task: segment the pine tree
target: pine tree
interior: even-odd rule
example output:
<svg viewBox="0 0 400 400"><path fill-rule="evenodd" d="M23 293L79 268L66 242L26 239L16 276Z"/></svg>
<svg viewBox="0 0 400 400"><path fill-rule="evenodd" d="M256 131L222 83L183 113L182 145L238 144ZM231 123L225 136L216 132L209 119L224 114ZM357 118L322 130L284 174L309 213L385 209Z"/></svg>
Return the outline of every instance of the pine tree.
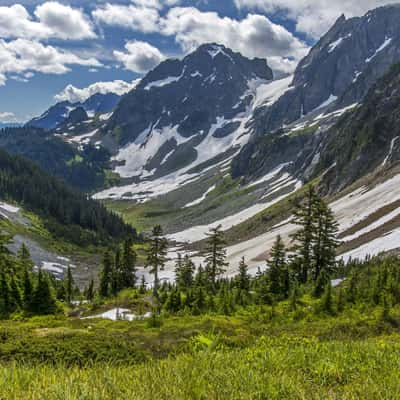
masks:
<svg viewBox="0 0 400 400"><path fill-rule="evenodd" d="M193 262L187 254L182 258L181 254L178 254L177 262L176 263L175 270L176 282L179 288L186 291L193 286L194 280L195 266Z"/></svg>
<svg viewBox="0 0 400 400"><path fill-rule="evenodd" d="M66 300L68 304L72 304L73 288L74 281L73 278L71 268L72 267L68 266L67 273L67 275L65 285Z"/></svg>
<svg viewBox="0 0 400 400"><path fill-rule="evenodd" d="M31 258L31 256L29 250L25 244L23 243L17 254L18 261L21 271L25 271L27 268L28 272L32 272L34 267L34 264Z"/></svg>
<svg viewBox="0 0 400 400"><path fill-rule="evenodd" d="M94 281L95 280L91 279L86 293L86 297L87 301L92 302L94 298Z"/></svg>
<svg viewBox="0 0 400 400"><path fill-rule="evenodd" d="M137 279L136 274L136 263L137 257L136 253L133 249L133 243L132 239L128 238L124 243L123 248L122 258L121 275L121 279L123 288L128 288L135 287Z"/></svg>
<svg viewBox="0 0 400 400"><path fill-rule="evenodd" d="M332 287L330 282L329 281L325 288L324 294L321 300L321 307L323 311L329 314L333 315L334 313L333 299L332 292Z"/></svg>
<svg viewBox="0 0 400 400"><path fill-rule="evenodd" d="M315 226L315 207L318 200L314 187L310 186L308 190L306 198L303 204L298 207L294 212L293 223L300 226L299 230L291 236L293 242L295 243L292 250L295 254L293 261L293 265L295 266L298 280L302 283L307 283L308 280L312 262L312 249Z"/></svg>
<svg viewBox="0 0 400 400"><path fill-rule="evenodd" d="M158 225L153 228L152 233L150 239L150 243L149 247L147 251L147 258L145 266L146 268L150 268L150 273L154 275L153 292L154 298L158 300L159 271L164 269L166 258L167 253L168 243L166 239L163 235L162 227Z"/></svg>
<svg viewBox="0 0 400 400"><path fill-rule="evenodd" d="M246 260L243 256L239 264L239 273L237 277L237 287L242 291L248 292L250 288L250 278L251 278L248 272L248 266L245 261Z"/></svg>
<svg viewBox="0 0 400 400"><path fill-rule="evenodd" d="M267 274L270 282L270 290L272 294L276 297L281 298L285 298L287 295L287 280L288 268L286 262L286 255L285 246L280 235L278 235L274 244L271 250L270 258L267 262L267 266L269 267Z"/></svg>
<svg viewBox="0 0 400 400"><path fill-rule="evenodd" d="M31 273L29 271L27 266L25 265L23 276L23 301L24 309L28 311L30 309L33 299L33 289L31 277Z"/></svg>
<svg viewBox="0 0 400 400"><path fill-rule="evenodd" d="M329 277L336 266L336 251L338 244L337 236L338 230L338 224L335 219L331 210L321 198L315 205L315 214L316 226L313 237L313 248L312 263L314 271L314 281L317 281L323 269Z"/></svg>
<svg viewBox="0 0 400 400"><path fill-rule="evenodd" d="M10 285L10 298L12 306L11 305L12 311L16 311L17 309L21 309L23 304L22 301L21 291L17 282L14 275L11 276Z"/></svg>
<svg viewBox="0 0 400 400"><path fill-rule="evenodd" d="M220 225L215 228L210 229L210 232L207 234L208 238L206 246L205 259L207 276L213 290L214 292L216 289L216 282L219 277L224 274L226 270L225 268L229 265L226 261L226 255L224 235L222 231L222 226Z"/></svg>
<svg viewBox="0 0 400 400"><path fill-rule="evenodd" d="M51 290L51 288L47 276L39 268L38 277L38 281L33 293L31 306L30 311L35 314L42 315L47 315L56 313L57 309L56 302Z"/></svg>
<svg viewBox="0 0 400 400"><path fill-rule="evenodd" d="M145 277L146 276L142 275L141 280L139 291L141 294L145 294L147 289L146 284Z"/></svg>
<svg viewBox="0 0 400 400"><path fill-rule="evenodd" d="M105 251L107 252L104 254L103 263L103 267L100 278L99 292L100 296L105 297L109 296L110 290L110 286L112 277L113 263L111 255L109 251Z"/></svg>

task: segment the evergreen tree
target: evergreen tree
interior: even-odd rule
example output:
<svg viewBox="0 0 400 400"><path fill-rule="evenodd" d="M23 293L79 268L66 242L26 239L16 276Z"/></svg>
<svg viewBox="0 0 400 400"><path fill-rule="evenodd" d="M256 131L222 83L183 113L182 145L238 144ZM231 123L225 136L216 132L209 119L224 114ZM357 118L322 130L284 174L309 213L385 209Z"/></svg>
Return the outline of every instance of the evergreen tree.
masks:
<svg viewBox="0 0 400 400"><path fill-rule="evenodd" d="M207 276L213 290L214 292L216 289L216 282L219 277L225 273L225 267L229 265L226 261L226 253L224 235L222 231L222 226L220 225L215 228L210 229L210 232L207 234L208 238L206 245L205 259Z"/></svg>
<svg viewBox="0 0 400 400"><path fill-rule="evenodd" d="M18 261L21 271L25 271L27 268L28 272L32 272L34 267L34 264L31 258L31 256L29 250L25 244L23 243L17 254Z"/></svg>
<svg viewBox="0 0 400 400"><path fill-rule="evenodd" d="M312 249L315 226L315 207L318 200L314 187L310 186L309 187L306 198L303 204L298 207L294 212L293 223L300 226L299 230L291 236L294 243L295 243L292 250L295 254L293 261L293 265L296 269L297 278L301 283L305 283L308 281L311 268L312 258Z"/></svg>
<svg viewBox="0 0 400 400"><path fill-rule="evenodd" d="M11 276L10 285L10 296L12 312L22 308L23 303L22 302L22 298L20 289L16 279L14 275Z"/></svg>
<svg viewBox="0 0 400 400"><path fill-rule="evenodd" d="M87 301L92 302L94 298L94 281L95 280L91 279L86 293L86 297Z"/></svg>
<svg viewBox="0 0 400 400"><path fill-rule="evenodd" d="M7 315L11 310L10 288L9 285L7 277L5 272L2 268L0 271L0 314L5 315Z"/></svg>
<svg viewBox="0 0 400 400"><path fill-rule="evenodd" d="M24 309L28 311L30 309L33 299L33 289L31 277L31 274L28 269L28 268L30 268L25 265L23 276L23 301Z"/></svg>
<svg viewBox="0 0 400 400"><path fill-rule="evenodd" d="M165 266L168 244L167 239L163 236L163 232L161 226L157 224L153 229L151 234L149 247L147 251L147 258L145 266L146 268L150 268L150 272L154 277L153 290L153 294L154 298L158 300L159 271L164 269L164 264Z"/></svg>
<svg viewBox="0 0 400 400"><path fill-rule="evenodd" d="M107 252L104 254L103 263L103 267L100 278L99 292L100 296L105 297L107 297L110 293L110 289L111 281L112 277L113 263L111 255L109 251L105 251Z"/></svg>
<svg viewBox="0 0 400 400"><path fill-rule="evenodd" d="M43 270L39 269L37 280L37 284L34 290L30 310L32 313L40 315L46 315L53 314L57 312L57 308L55 299L52 293L48 278L42 271Z"/></svg>
<svg viewBox="0 0 400 400"><path fill-rule="evenodd" d="M176 282L179 288L186 291L193 286L194 280L195 266L193 262L187 253L183 259L181 255L182 254L178 254L177 263L176 261L175 270Z"/></svg>
<svg viewBox="0 0 400 400"><path fill-rule="evenodd" d="M250 280L251 278L248 272L248 267L245 261L246 260L243 256L239 264L239 273L237 277L237 287L242 291L248 292L250 287Z"/></svg>
<svg viewBox="0 0 400 400"><path fill-rule="evenodd" d="M66 300L68 304L72 304L73 288L74 281L73 278L71 268L72 267L68 266L67 273L67 275L65 285Z"/></svg>
<svg viewBox="0 0 400 400"><path fill-rule="evenodd" d="M122 259L121 274L121 279L123 288L135 287L137 279L136 274L136 263L137 257L136 253L133 249L133 242L131 238L129 238L124 242L123 249Z"/></svg>
<svg viewBox="0 0 400 400"><path fill-rule="evenodd" d="M270 290L273 295L278 298L284 298L287 296L288 284L288 268L286 262L286 255L285 246L280 235L278 235L274 244L271 250L270 256L270 260L267 261L268 270L267 274L270 282Z"/></svg>
<svg viewBox="0 0 400 400"><path fill-rule="evenodd" d="M315 213L316 227L314 233L313 241L314 243L313 248L312 263L314 271L314 280L317 281L323 269L327 274L329 276L336 265L336 251L338 244L337 236L338 230L338 224L335 219L331 210L323 200L319 200L315 205Z"/></svg>
<svg viewBox="0 0 400 400"><path fill-rule="evenodd" d="M142 295L143 294L145 293L147 289L146 284L145 277L146 276L142 275L141 280L139 291Z"/></svg>

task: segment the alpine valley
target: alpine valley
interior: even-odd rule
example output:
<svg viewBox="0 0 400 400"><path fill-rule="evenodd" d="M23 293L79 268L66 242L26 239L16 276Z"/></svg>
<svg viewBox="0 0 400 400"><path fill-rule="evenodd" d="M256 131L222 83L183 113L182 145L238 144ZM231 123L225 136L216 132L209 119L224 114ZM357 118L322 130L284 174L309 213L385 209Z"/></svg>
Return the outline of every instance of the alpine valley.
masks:
<svg viewBox="0 0 400 400"><path fill-rule="evenodd" d="M235 283L245 261L249 278L257 279L268 270L266 260L276 257L280 242L290 250L305 216L296 210L315 194L331 211L337 225L336 259L340 272L330 278L329 291L345 282L357 284L360 275L366 285L358 287L360 297L373 296L385 312L386 298L368 292L367 286L385 279L370 265L350 279L343 265L381 255L398 257L400 246L400 4L379 7L359 17L339 17L331 28L317 41L291 74L275 73L266 58L249 58L219 43L205 43L180 58L167 58L141 77L126 94L96 93L81 102L61 101L22 126L9 126L0 131L0 231L11 235L7 249L18 258L22 243L26 246L37 269L49 272L59 282L72 273L78 291L99 286L98 317L116 320L122 304L129 303L123 319L151 318L150 329L163 329L149 291L144 296L144 304L138 305L147 285L155 290L153 297L168 310L166 316L184 314L188 308L177 306L196 291L175 295L176 273L184 256L193 263L193 272L209 264L210 231L223 236L224 280ZM189 355L196 360L168 358L162 373L170 369L169 363L183 363L182 371L197 363L198 349L230 351L261 335L266 355L276 344L275 339L295 330L302 317L295 304L307 313L315 304L305 279L289 289L282 299L260 295L270 309L269 317L259 315L248 327L246 310L235 321L201 319L180 325L185 341L179 339L172 322L167 322L165 343L147 335L144 321L139 323L143 332L133 333L123 325L111 334L108 326L94 327L107 337L117 366L139 341L138 364L145 361L149 351L157 359L173 353L166 343L177 352L190 345ZM118 291L120 281L109 281L115 296L109 305L100 299L107 296L107 287L102 287L107 264L129 259L129 248L134 248L138 279L142 279L141 293ZM360 340L371 326L362 318L350 327L352 315L348 314L341 332L327 322L323 329L314 325L316 346L324 346L327 337L340 341L356 329ZM202 395L187 388L186 392L166 390L163 396L153 392L153 398L205 399L210 398L263 398L259 391L248 397L244 394ZM281 382L266 398L316 398L312 386L301 394L292 388L291 384ZM326 378L329 387L339 386L355 372L333 373ZM155 266L144 256L152 244L161 252L160 265ZM377 323L372 337L398 330L399 318L387 330ZM353 396L320 391L321 398L362 398L359 391ZM267 357L260 352L258 356L235 353L229 364L241 359ZM93 318L89 313L73 307L71 317ZM156 291L159 283L172 290L164 299ZM53 329L67 336L76 326L61 329L55 321ZM157 227L162 227L169 246L163 255L163 241ZM329 296L325 285L318 295L318 276L314 297ZM393 398L373 391L364 398ZM82 353L71 361L72 365L81 364ZM290 321L281 316L290 308ZM388 283L385 288L399 301ZM328 374L326 363L318 373ZM309 337L304 324L301 337ZM43 337L50 334L35 326ZM282 319L274 321L275 311ZM135 315L128 312L135 304ZM293 365L288 357L284 365ZM172 388L175 380L168 376ZM117 348L123 342L125 351Z"/></svg>

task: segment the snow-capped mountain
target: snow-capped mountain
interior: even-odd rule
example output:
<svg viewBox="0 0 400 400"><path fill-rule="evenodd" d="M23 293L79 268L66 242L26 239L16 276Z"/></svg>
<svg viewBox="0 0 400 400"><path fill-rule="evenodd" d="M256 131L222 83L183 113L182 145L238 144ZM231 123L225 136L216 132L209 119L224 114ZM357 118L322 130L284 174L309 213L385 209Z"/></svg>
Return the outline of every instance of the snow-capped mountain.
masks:
<svg viewBox="0 0 400 400"><path fill-rule="evenodd" d="M114 110L120 99L119 95L112 93L103 94L97 93L90 97L85 101L81 103L72 103L68 101L60 102L51 107L44 113L40 116L33 119L27 123L27 126L31 126L37 128L41 128L47 130L51 130L66 122L71 112L78 108L83 108L90 118L94 116L94 115L108 113Z"/></svg>
<svg viewBox="0 0 400 400"><path fill-rule="evenodd" d="M293 89L289 91L270 107L266 107L258 113L255 123L262 134L279 128L283 125L287 125L316 110L329 106L332 110L342 108L361 101L369 89L388 69L394 63L400 61L400 5L393 5L378 8L369 12L365 16L346 19L344 15L339 18L334 25L316 44L309 53L299 64L295 72L292 83Z"/></svg>
<svg viewBox="0 0 400 400"><path fill-rule="evenodd" d="M250 133L246 125L255 106L264 99L275 96L287 89L288 80L278 83L272 82L273 75L265 59L249 59L221 45L210 44L202 46L181 60L169 60L162 63L143 78L139 85L122 99L112 116L102 129L103 145L118 149L114 158L117 165L115 171L125 178L154 179L173 174L187 177L225 160L233 155L248 139ZM132 187L123 189L125 193L135 191L143 192L144 190ZM106 197L114 192L111 190L100 195Z"/></svg>

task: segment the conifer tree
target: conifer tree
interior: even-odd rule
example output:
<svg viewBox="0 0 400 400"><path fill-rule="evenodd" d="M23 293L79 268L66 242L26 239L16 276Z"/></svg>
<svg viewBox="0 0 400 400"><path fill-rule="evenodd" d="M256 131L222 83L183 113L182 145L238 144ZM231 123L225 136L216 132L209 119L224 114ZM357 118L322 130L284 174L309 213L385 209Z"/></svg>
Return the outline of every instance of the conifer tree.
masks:
<svg viewBox="0 0 400 400"><path fill-rule="evenodd" d="M286 262L286 255L285 246L282 239L280 235L278 235L270 253L270 258L267 262L268 270L267 274L270 282L270 290L272 294L276 297L280 298L284 298L287 296L288 274L288 270Z"/></svg>
<svg viewBox="0 0 400 400"><path fill-rule="evenodd" d="M67 274L65 285L66 300L68 304L71 304L72 300L73 292L73 286L74 282L72 274L71 267L69 266L68 265Z"/></svg>
<svg viewBox="0 0 400 400"><path fill-rule="evenodd" d="M21 271L25 271L27 268L28 272L32 272L33 270L34 264L31 258L31 256L29 250L25 244L23 243L17 254L18 261Z"/></svg>
<svg viewBox="0 0 400 400"><path fill-rule="evenodd" d="M33 292L32 301L30 309L34 314L43 315L47 315L56 313L57 309L55 299L52 293L48 278L47 277L40 268L38 274L37 280L37 284Z"/></svg>
<svg viewBox="0 0 400 400"><path fill-rule="evenodd" d="M0 314L4 315L8 314L11 310L10 289L6 274L4 270L5 269L0 269Z"/></svg>
<svg viewBox="0 0 400 400"><path fill-rule="evenodd" d="M195 266L193 262L187 253L183 259L180 253L178 257L175 268L175 273L177 286L182 290L186 291L193 286L194 280Z"/></svg>
<svg viewBox="0 0 400 400"><path fill-rule="evenodd" d="M12 305L11 304L12 311L15 311L22 308L22 299L20 289L17 280L16 280L14 275L11 276L10 285L10 297Z"/></svg>
<svg viewBox="0 0 400 400"><path fill-rule="evenodd" d="M297 208L294 212L293 223L300 226L299 230L291 236L293 242L295 243L292 250L295 254L293 261L293 265L296 267L297 278L301 283L305 283L308 281L311 268L312 258L312 249L315 226L315 207L318 200L314 187L309 186L304 203Z"/></svg>
<svg viewBox="0 0 400 400"><path fill-rule="evenodd" d="M91 280L88 287L86 294L86 298L89 302L93 301L94 297L94 281L92 278Z"/></svg>
<svg viewBox="0 0 400 400"><path fill-rule="evenodd" d="M33 297L32 299L33 293L33 289L31 277L31 273L29 272L28 268L25 263L23 278L23 301L24 309L28 311L30 308L32 303Z"/></svg>
<svg viewBox="0 0 400 400"><path fill-rule="evenodd" d="M104 254L103 263L103 267L100 278L99 292L100 296L105 297L109 296L110 290L110 286L112 277L113 263L111 255L109 251L105 251L107 252Z"/></svg>
<svg viewBox="0 0 400 400"><path fill-rule="evenodd" d="M229 265L226 261L226 253L224 235L222 231L222 226L220 225L215 228L210 229L210 232L207 234L208 238L206 246L205 259L207 276L213 290L214 292L216 288L216 282L219 277L224 274L226 270L225 268Z"/></svg>
<svg viewBox="0 0 400 400"><path fill-rule="evenodd" d="M335 267L336 263L336 251L338 244L337 236L338 230L338 224L335 219L331 210L321 198L315 205L315 215L316 225L313 236L313 249L312 262L314 273L314 280L317 281L322 271L325 271L328 276L329 276Z"/></svg>
<svg viewBox="0 0 400 400"><path fill-rule="evenodd" d="M245 261L246 260L243 256L239 264L239 273L237 277L237 287L242 291L248 292L250 288L250 278L251 278L248 272L248 266Z"/></svg>
<svg viewBox="0 0 400 400"><path fill-rule="evenodd" d="M154 277L153 290L153 294L154 298L158 300L159 273L159 271L163 270L165 265L168 245L167 239L163 236L162 226L158 225L153 228L152 233L150 239L150 243L149 247L147 251L147 258L145 266L146 268L150 268L150 272Z"/></svg>
<svg viewBox="0 0 400 400"><path fill-rule="evenodd" d="M133 242L131 238L125 240L123 247L122 259L121 272L121 279L123 288L128 288L135 287L137 281L136 272L136 265L137 255L133 248Z"/></svg>
<svg viewBox="0 0 400 400"><path fill-rule="evenodd" d="M146 276L142 275L139 290L140 293L143 294L145 293L147 288L146 289L146 284L145 277Z"/></svg>

